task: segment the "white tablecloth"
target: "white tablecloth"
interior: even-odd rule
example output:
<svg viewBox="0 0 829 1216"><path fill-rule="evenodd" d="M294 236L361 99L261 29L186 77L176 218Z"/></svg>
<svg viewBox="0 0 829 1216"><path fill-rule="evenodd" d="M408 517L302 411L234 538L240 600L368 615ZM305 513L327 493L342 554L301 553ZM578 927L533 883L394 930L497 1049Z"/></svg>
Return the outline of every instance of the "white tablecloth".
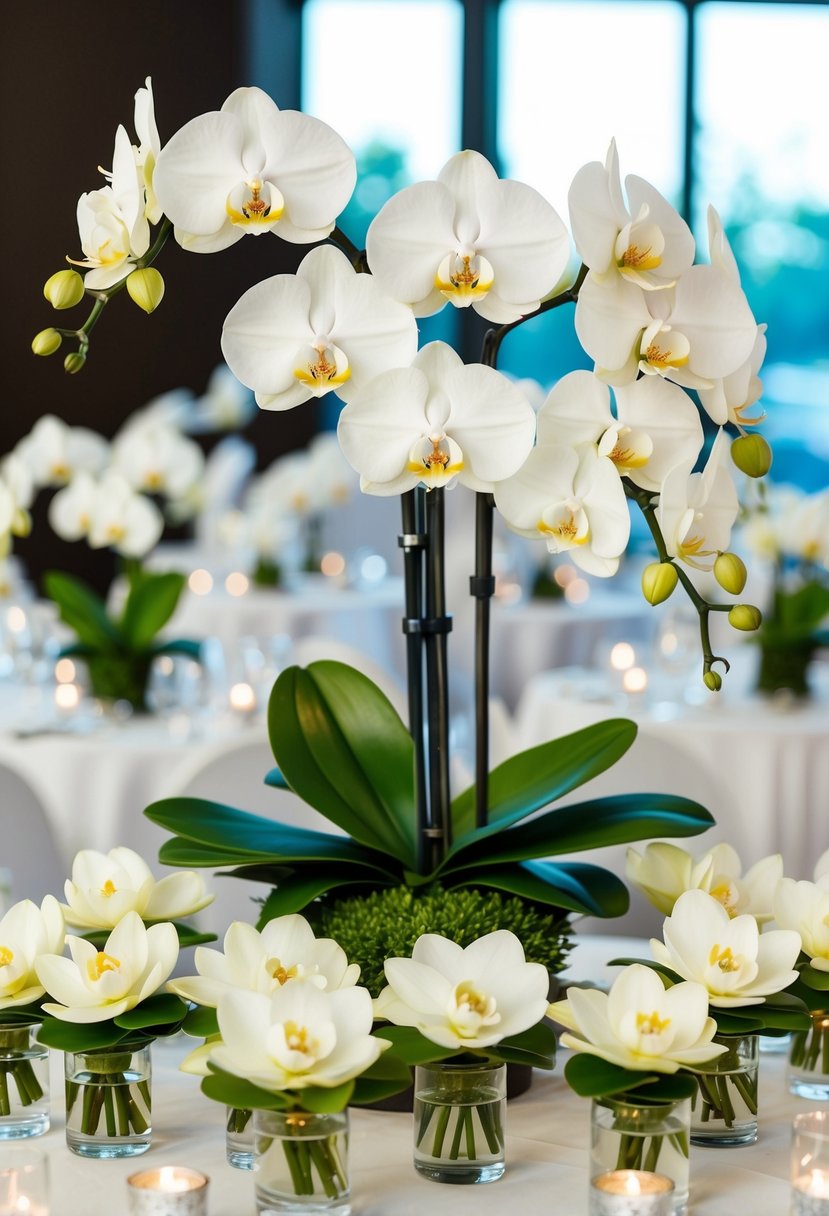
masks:
<svg viewBox="0 0 829 1216"><path fill-rule="evenodd" d="M509 1103L507 1122L507 1169L501 1181L469 1191L417 1178L412 1168L411 1115L353 1110L351 1144L352 1210L355 1216L467 1216L502 1216L521 1212L521 1216L587 1216L589 1101L576 1097L563 1081L561 1060L552 1075L537 1072L530 1092ZM209 1216L254 1216L254 1174L234 1170L225 1163L223 1109L200 1095L197 1079L178 1073L176 1064L194 1040L181 1039L153 1047L153 1145L145 1155L125 1161L86 1161L70 1153L64 1141L61 1056L53 1054L53 1124L49 1134L28 1144L48 1154L52 1189L51 1216L118 1216L126 1211L126 1177L139 1169L184 1164L210 1176ZM789 1203L788 1158L791 1120L795 1112L813 1105L789 1096L784 1087L784 1059L764 1055L760 1071L760 1135L756 1145L730 1149L692 1148L690 1216L785 1216ZM0 1168L15 1150L0 1144Z"/></svg>

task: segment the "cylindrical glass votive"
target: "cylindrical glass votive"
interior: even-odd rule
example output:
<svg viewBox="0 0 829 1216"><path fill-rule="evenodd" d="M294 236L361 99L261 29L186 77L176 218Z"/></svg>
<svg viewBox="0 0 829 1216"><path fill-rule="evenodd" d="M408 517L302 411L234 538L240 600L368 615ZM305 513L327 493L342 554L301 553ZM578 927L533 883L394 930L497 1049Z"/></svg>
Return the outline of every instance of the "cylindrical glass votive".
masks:
<svg viewBox="0 0 829 1216"><path fill-rule="evenodd" d="M758 1117L758 1069L759 1059L758 1036L716 1035L713 1041L726 1047L726 1052L711 1062L696 1069L698 1090L692 1099L691 1145L730 1147L754 1143L757 1139Z"/></svg>
<svg viewBox="0 0 829 1216"><path fill-rule="evenodd" d="M506 1065L485 1063L459 1064L450 1061L417 1066L415 1072L413 1115L414 1135L414 1167L418 1174L433 1181L460 1184L474 1184L495 1181L503 1175L505 1166Z"/></svg>
<svg viewBox="0 0 829 1216"><path fill-rule="evenodd" d="M65 1054L66 1120L66 1141L71 1150L81 1156L95 1158L118 1158L134 1156L147 1151L151 1142L151 1065L150 1044L135 1048L109 1049Z"/></svg>
<svg viewBox="0 0 829 1216"><path fill-rule="evenodd" d="M50 1129L49 1058L48 1049L37 1042L38 1025L7 1025L0 1025L0 1140L26 1138L41 1135Z"/></svg>
<svg viewBox="0 0 829 1216"><path fill-rule="evenodd" d="M795 1032L791 1037L788 1074L789 1091L799 1097L820 1101L829 1101L829 1010L811 1012L812 1025L810 1030Z"/></svg>
<svg viewBox="0 0 829 1216"><path fill-rule="evenodd" d="M672 1216L674 1183L666 1176L645 1171L619 1169L597 1175L590 1180L589 1216Z"/></svg>
<svg viewBox="0 0 829 1216"><path fill-rule="evenodd" d="M127 1180L130 1216L207 1216L207 1197L209 1180L204 1174L186 1167L168 1166L132 1174Z"/></svg>
<svg viewBox="0 0 829 1216"><path fill-rule="evenodd" d="M322 1114L300 1111L254 1111L254 1144L257 1211L265 1216L290 1216L318 1213L322 1216L350 1216L350 1183L348 1157L349 1115L347 1107L344 1111Z"/></svg>
<svg viewBox="0 0 829 1216"><path fill-rule="evenodd" d="M226 1107L226 1157L229 1164L237 1169L252 1170L255 1164L254 1153L253 1110L244 1108Z"/></svg>
<svg viewBox="0 0 829 1216"><path fill-rule="evenodd" d="M795 1116L792 1127L792 1143L790 1163L790 1174L792 1186L790 1216L829 1216L829 1110L822 1109L801 1113Z"/></svg>
<svg viewBox="0 0 829 1216"><path fill-rule="evenodd" d="M633 1094L593 1099L591 1111L591 1141L590 1178L620 1174L657 1175L672 1181L668 1210L677 1216L683 1216L687 1209L689 1186L689 1151L690 1103L689 1099L661 1104L648 1104Z"/></svg>
<svg viewBox="0 0 829 1216"><path fill-rule="evenodd" d="M2 1163L0 1167L0 1213L24 1213L28 1216L49 1216L49 1187L48 1160L45 1154L29 1148L4 1146Z"/></svg>

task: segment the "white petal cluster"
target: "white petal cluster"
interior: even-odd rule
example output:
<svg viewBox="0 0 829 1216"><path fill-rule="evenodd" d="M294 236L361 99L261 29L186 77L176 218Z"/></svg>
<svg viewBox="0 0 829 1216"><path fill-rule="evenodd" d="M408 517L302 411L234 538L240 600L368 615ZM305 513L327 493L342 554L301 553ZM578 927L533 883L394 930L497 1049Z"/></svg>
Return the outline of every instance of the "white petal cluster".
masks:
<svg viewBox="0 0 829 1216"><path fill-rule="evenodd" d="M136 161L135 153L125 128L119 125L116 135L112 171L106 175L110 181L107 186L81 195L77 207L77 220L81 246L85 257L79 261L69 260L87 271L83 283L87 289L104 290L121 281L134 267L136 260L146 253L150 244L150 230L145 210L144 176Z"/></svg>
<svg viewBox="0 0 829 1216"><path fill-rule="evenodd" d="M727 550L733 526L739 512L739 503L728 460L730 441L724 431L719 430L703 470L693 473L693 461L684 461L670 470L663 481L656 511L656 517L669 554L689 565L702 569L711 569L718 553Z"/></svg>
<svg viewBox="0 0 829 1216"><path fill-rule="evenodd" d="M102 472L107 463L109 455L109 444L102 436L87 428L69 426L56 416L47 414L39 418L28 435L21 439L13 452L26 465L37 488L63 486L80 472L96 475Z"/></svg>
<svg viewBox="0 0 829 1216"><path fill-rule="evenodd" d="M773 910L776 923L782 927L791 930L800 936L803 951L809 956L812 967L819 971L829 972L829 886L825 869L821 869L816 882L800 881L784 878L778 883L774 896Z"/></svg>
<svg viewBox="0 0 829 1216"><path fill-rule="evenodd" d="M464 948L436 934L424 934L416 941L411 958L389 958L383 965L388 986L382 990L375 1004L376 1015L398 1025L414 1026L428 1039L444 1047L463 1049L485 1049L510 1036L519 1034L540 1022L546 1013L549 976L541 964L527 963L519 939L508 931L500 930L482 937Z"/></svg>
<svg viewBox="0 0 829 1216"><path fill-rule="evenodd" d="M776 929L760 934L756 918L747 914L732 917L717 899L701 890L689 890L679 897L670 916L664 922L663 941L651 940L651 951L656 961L670 968L684 978L704 985L712 1006L724 1008L761 1004L766 997L775 995L791 985L797 977L794 966L801 948L800 933L791 929Z"/></svg>
<svg viewBox="0 0 829 1216"><path fill-rule="evenodd" d="M361 970L357 964L349 964L343 949L332 939L317 939L306 919L299 915L284 915L266 924L260 932L245 922L233 922L224 937L224 952L198 947L193 958L199 975L179 978L169 983L169 989L184 998L203 1006L216 1007L225 993L231 991L246 991L270 994L289 983L308 983L327 992L355 986Z"/></svg>
<svg viewBox="0 0 829 1216"><path fill-rule="evenodd" d="M204 468L204 456L198 444L183 434L175 425L153 415L142 412L140 416L129 419L115 437L112 444L111 469L122 476L134 490L147 494L160 495L174 500L186 497L202 476Z"/></svg>
<svg viewBox="0 0 829 1216"><path fill-rule="evenodd" d="M389 1043L372 1035L372 1001L367 989L356 987L343 988L328 992L310 983L290 983L277 988L270 996L260 992L227 991L219 1000L217 1016L222 1042L212 1047L209 1059L222 1069L240 1076L269 1091L300 1090L310 1087L333 1088L360 1075L376 1061Z"/></svg>
<svg viewBox="0 0 829 1216"><path fill-rule="evenodd" d="M829 568L829 489L807 494L793 486L772 484L767 487L761 505L750 510L743 526L743 533L747 546L760 558L771 561L783 558L820 567Z"/></svg>
<svg viewBox="0 0 829 1216"><path fill-rule="evenodd" d="M631 847L626 852L625 875L628 881L641 890L658 910L670 915L679 896L689 890L698 889L706 892L718 901L731 917L746 914L753 916L760 926L773 918L772 902L777 885L783 875L783 860L781 854L774 854L760 860L743 873L740 857L732 846L722 843L696 858L679 846L666 842L648 843L641 855Z"/></svg>
<svg viewBox="0 0 829 1216"><path fill-rule="evenodd" d="M144 557L158 542L164 530L164 518L158 507L147 497L135 490L124 476L111 469L98 480L86 473L80 473L65 487L56 494L49 506L49 522L56 533L64 539L74 541L84 537L92 548L110 547L123 556Z"/></svg>
<svg viewBox="0 0 829 1216"><path fill-rule="evenodd" d="M43 1004L44 1011L60 1020L75 1023L93 1023L117 1017L158 992L175 967L179 948L175 927L170 923L159 924L146 928L137 912L130 911L122 917L100 950L85 939L69 935L66 939L72 958L49 954L40 955L35 965L39 981L54 1000Z"/></svg>
<svg viewBox="0 0 829 1216"><path fill-rule="evenodd" d="M708 1013L709 997L704 985L694 982L684 982L665 988L657 973L642 964L632 964L623 970L607 993L594 989L569 988L567 999L550 1005L550 1016L567 1027L568 1032L561 1036L561 1044L575 1051L594 1055L626 1069L672 1074L683 1067L694 1068L714 1059L727 1049L711 1041L718 1030L716 1022Z"/></svg>
<svg viewBox="0 0 829 1216"><path fill-rule="evenodd" d="M134 912L143 920L153 922L174 920L192 915L208 905L214 897L206 891L202 876L192 871L174 872L157 881L144 860L130 848L116 847L105 854L94 850L82 850L75 857L72 868L72 878L65 883L66 904L62 910L68 924L86 930L115 928L127 914Z"/></svg>
<svg viewBox="0 0 829 1216"><path fill-rule="evenodd" d="M65 933L64 920L59 904L53 896L47 894L39 908L32 900L24 900L12 905L0 920L0 1011L29 1004L43 996L45 990L36 973L36 962L42 955L57 953L63 949Z"/></svg>

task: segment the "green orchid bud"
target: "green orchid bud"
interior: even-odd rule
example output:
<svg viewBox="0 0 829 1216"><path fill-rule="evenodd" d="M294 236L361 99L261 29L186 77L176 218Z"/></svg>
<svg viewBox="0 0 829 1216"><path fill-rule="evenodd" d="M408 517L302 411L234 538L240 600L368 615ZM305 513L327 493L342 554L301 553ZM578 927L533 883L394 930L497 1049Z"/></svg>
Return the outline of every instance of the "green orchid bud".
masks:
<svg viewBox="0 0 829 1216"><path fill-rule="evenodd" d="M40 356L49 356L56 352L59 348L62 342L62 337L55 328L48 328L39 332L32 341L31 347L34 354Z"/></svg>
<svg viewBox="0 0 829 1216"><path fill-rule="evenodd" d="M703 679L706 686L709 690L716 692L720 691L722 687L722 678L720 674L712 670L709 670L704 673Z"/></svg>
<svg viewBox="0 0 829 1216"><path fill-rule="evenodd" d="M757 478L764 476L770 469L772 462L772 448L760 434L742 435L733 441L731 448L731 457L737 468L750 477Z"/></svg>
<svg viewBox="0 0 829 1216"><path fill-rule="evenodd" d="M158 306L163 298L165 287L163 277L153 267L134 270L128 277L126 281L126 287L130 296L139 307L148 314L152 313Z"/></svg>
<svg viewBox="0 0 829 1216"><path fill-rule="evenodd" d="M721 587L731 595L739 595L745 587L747 576L746 564L735 554L730 552L721 552L716 559L713 568L714 575Z"/></svg>
<svg viewBox="0 0 829 1216"><path fill-rule="evenodd" d="M46 282L43 289L45 298L50 302L55 309L65 309L73 307L83 298L84 292L83 278L76 270L66 269L55 273Z"/></svg>
<svg viewBox="0 0 829 1216"><path fill-rule="evenodd" d="M12 535L19 538L25 538L30 535L32 527L32 520L30 512L22 508L18 508L15 512L13 518L11 528Z"/></svg>
<svg viewBox="0 0 829 1216"><path fill-rule="evenodd" d="M652 605L656 605L668 599L677 585L678 575L676 568L671 562L655 562L648 565L642 573L641 584L644 597Z"/></svg>
<svg viewBox="0 0 829 1216"><path fill-rule="evenodd" d="M762 623L762 614L757 607L747 604L737 604L732 607L728 614L729 623L735 628L744 631L756 631Z"/></svg>
<svg viewBox="0 0 829 1216"><path fill-rule="evenodd" d="M75 374L82 370L86 361L86 354L80 350L69 354L65 357L64 364L65 371L69 374Z"/></svg>

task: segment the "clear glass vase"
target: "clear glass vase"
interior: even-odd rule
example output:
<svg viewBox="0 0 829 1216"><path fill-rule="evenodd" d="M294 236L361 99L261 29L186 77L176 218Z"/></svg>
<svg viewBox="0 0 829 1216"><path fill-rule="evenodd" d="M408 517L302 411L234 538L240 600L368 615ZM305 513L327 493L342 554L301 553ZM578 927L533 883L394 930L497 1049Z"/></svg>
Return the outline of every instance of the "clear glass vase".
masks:
<svg viewBox="0 0 829 1216"><path fill-rule="evenodd" d="M37 1042L38 1025L9 1025L0 1025L0 1140L26 1138L41 1135L49 1130L50 1121L49 1060L48 1049Z"/></svg>
<svg viewBox="0 0 829 1216"><path fill-rule="evenodd" d="M505 1166L504 1137L506 1102L506 1068L504 1064L465 1064L438 1062L416 1067L414 1087L414 1167L419 1174L434 1181L450 1183L480 1183L494 1181L502 1176Z"/></svg>
<svg viewBox="0 0 829 1216"><path fill-rule="evenodd" d="M253 1115L253 1131L255 1162L257 1212L268 1214L326 1213L330 1216L347 1216L351 1212L348 1161L349 1121L348 1110L336 1113L320 1114L299 1111L281 1112L256 1110Z"/></svg>
<svg viewBox="0 0 829 1216"><path fill-rule="evenodd" d="M717 1035L713 1041L723 1045L728 1049L715 1060L697 1070L698 1089L692 1100L691 1144L727 1147L753 1143L757 1139L758 1116L758 1075L759 1053L758 1035L743 1036Z"/></svg>
<svg viewBox="0 0 829 1216"><path fill-rule="evenodd" d="M807 1031L794 1032L791 1037L788 1071L788 1083L790 1092L800 1097L820 1101L829 1101L829 1010L812 1011L812 1027Z"/></svg>
<svg viewBox="0 0 829 1216"><path fill-rule="evenodd" d="M226 1107L226 1155L229 1165L239 1169L250 1170L254 1169L254 1135L253 1110L244 1108Z"/></svg>
<svg viewBox="0 0 829 1216"><path fill-rule="evenodd" d="M151 1144L151 1045L65 1054L66 1138L69 1148L79 1156L94 1158L118 1158L135 1156L145 1152Z"/></svg>
<svg viewBox="0 0 829 1216"><path fill-rule="evenodd" d="M689 1099L665 1103L647 1103L635 1095L619 1095L615 1097L593 1099L591 1111L591 1135L590 1174L591 1180L613 1171L636 1170L661 1174L673 1183L673 1216L682 1216L687 1211L689 1184L689 1158L691 1105Z"/></svg>

